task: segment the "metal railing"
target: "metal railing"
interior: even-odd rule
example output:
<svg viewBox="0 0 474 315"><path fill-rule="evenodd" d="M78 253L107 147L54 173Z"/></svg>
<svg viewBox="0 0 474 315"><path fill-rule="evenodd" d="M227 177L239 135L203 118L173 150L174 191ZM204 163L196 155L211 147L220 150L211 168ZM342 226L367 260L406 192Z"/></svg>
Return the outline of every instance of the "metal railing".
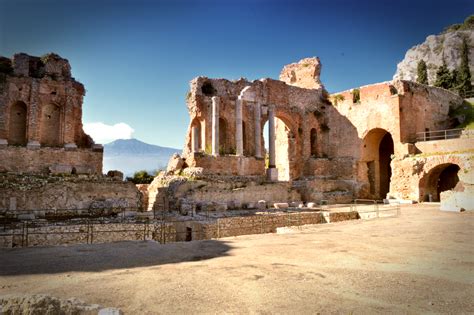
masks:
<svg viewBox="0 0 474 315"><path fill-rule="evenodd" d="M416 141L422 141L443 140L460 138L463 137L469 138L474 135L474 132L471 130L459 128L460 129L452 129L432 131L420 132L417 133Z"/></svg>
<svg viewBox="0 0 474 315"><path fill-rule="evenodd" d="M359 213L359 215L364 214L371 213L375 213L375 217L380 218L382 213L384 217L390 216L394 216L398 217L401 213L400 203L398 201L394 201L386 203L382 200L360 199L355 199L354 202L353 209Z"/></svg>

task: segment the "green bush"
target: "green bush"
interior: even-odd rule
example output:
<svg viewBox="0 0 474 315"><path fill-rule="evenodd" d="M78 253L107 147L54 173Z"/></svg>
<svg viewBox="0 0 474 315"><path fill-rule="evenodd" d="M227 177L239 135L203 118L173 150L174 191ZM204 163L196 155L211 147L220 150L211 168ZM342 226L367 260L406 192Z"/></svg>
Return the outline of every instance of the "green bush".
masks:
<svg viewBox="0 0 474 315"><path fill-rule="evenodd" d="M360 89L356 88L357 89L353 89L352 93L353 99L353 103L360 103Z"/></svg>
<svg viewBox="0 0 474 315"><path fill-rule="evenodd" d="M474 103L469 103L471 102L464 101L462 105L456 109L454 110L450 110L449 115L451 118L460 117L464 117L463 122L456 126L454 127L457 128L474 129Z"/></svg>
<svg viewBox="0 0 474 315"><path fill-rule="evenodd" d="M154 176L150 174L149 175L147 171L143 170L137 172L135 172L133 176L134 177L127 177L126 180L134 183L135 184L149 184L153 181L154 177Z"/></svg>

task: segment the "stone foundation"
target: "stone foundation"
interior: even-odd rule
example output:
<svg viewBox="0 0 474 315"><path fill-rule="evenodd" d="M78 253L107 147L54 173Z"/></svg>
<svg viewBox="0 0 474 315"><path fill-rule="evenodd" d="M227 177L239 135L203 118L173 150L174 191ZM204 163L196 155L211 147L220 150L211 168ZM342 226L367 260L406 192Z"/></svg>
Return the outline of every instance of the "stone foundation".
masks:
<svg viewBox="0 0 474 315"><path fill-rule="evenodd" d="M124 182L105 176L71 175L67 176L55 175L27 175L3 173L0 177L0 214L10 216L28 213L35 213L41 217L46 216L68 216L92 214L97 215L111 214L126 210L136 210L142 208L142 196L134 184L130 182Z"/></svg>
<svg viewBox="0 0 474 315"><path fill-rule="evenodd" d="M81 174L102 174L102 161L103 153L101 148L96 149L86 148L82 149L78 148L71 150L64 148L57 148L47 147L35 149L31 149L26 147L0 146L0 172L31 173L39 173L46 174L50 173Z"/></svg>
<svg viewBox="0 0 474 315"><path fill-rule="evenodd" d="M359 219L358 212L352 211L350 212L292 212L266 213L243 216L237 216L205 220L166 222L161 221L125 222L118 223L110 222L86 221L82 223L75 223L71 221L53 225L46 223L19 223L14 229L8 228L0 231L0 247L50 246L80 244L105 243L119 241L134 241L153 240L162 243L196 240L202 240L233 236L253 234L274 233L281 227L298 226Z"/></svg>

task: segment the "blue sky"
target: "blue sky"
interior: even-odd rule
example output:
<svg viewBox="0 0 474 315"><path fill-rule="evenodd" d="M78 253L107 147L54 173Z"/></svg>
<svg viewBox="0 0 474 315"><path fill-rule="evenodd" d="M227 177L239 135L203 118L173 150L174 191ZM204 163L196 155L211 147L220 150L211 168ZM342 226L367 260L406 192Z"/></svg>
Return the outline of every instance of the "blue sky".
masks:
<svg viewBox="0 0 474 315"><path fill-rule="evenodd" d="M427 35L440 32L445 26L461 22L469 15L474 13L474 1L463 0L441 1L346 1L336 0L326 1L216 0L188 1L62 0L0 0L0 55L10 56L17 52L39 55L54 51L70 61L74 77L85 85L87 91L83 107L83 120L85 124L96 123L97 130L127 137L132 136L149 143L179 148L183 146L188 119L185 97L190 79L200 75L233 79L245 77L251 80L264 77L277 78L282 66L305 57L320 56L323 66L321 79L330 93L372 83L390 80L408 48L423 41ZM104 128L121 123L118 128ZM123 128L126 123L131 129Z"/></svg>

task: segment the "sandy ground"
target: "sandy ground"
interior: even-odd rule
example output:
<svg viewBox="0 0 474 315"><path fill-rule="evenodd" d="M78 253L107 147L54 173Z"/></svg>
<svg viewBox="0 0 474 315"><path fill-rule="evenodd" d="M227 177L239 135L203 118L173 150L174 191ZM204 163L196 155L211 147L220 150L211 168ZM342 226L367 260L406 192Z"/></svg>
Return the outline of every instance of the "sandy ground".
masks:
<svg viewBox="0 0 474 315"><path fill-rule="evenodd" d="M225 239L161 245L151 242L134 242L49 248L0 249L0 295L12 293L44 293L63 298L76 297L86 302L122 308L127 314L186 313L354 313L474 313L474 213L453 213L439 212L434 205L403 206L400 217L317 225L292 230L284 234L251 235Z"/></svg>

